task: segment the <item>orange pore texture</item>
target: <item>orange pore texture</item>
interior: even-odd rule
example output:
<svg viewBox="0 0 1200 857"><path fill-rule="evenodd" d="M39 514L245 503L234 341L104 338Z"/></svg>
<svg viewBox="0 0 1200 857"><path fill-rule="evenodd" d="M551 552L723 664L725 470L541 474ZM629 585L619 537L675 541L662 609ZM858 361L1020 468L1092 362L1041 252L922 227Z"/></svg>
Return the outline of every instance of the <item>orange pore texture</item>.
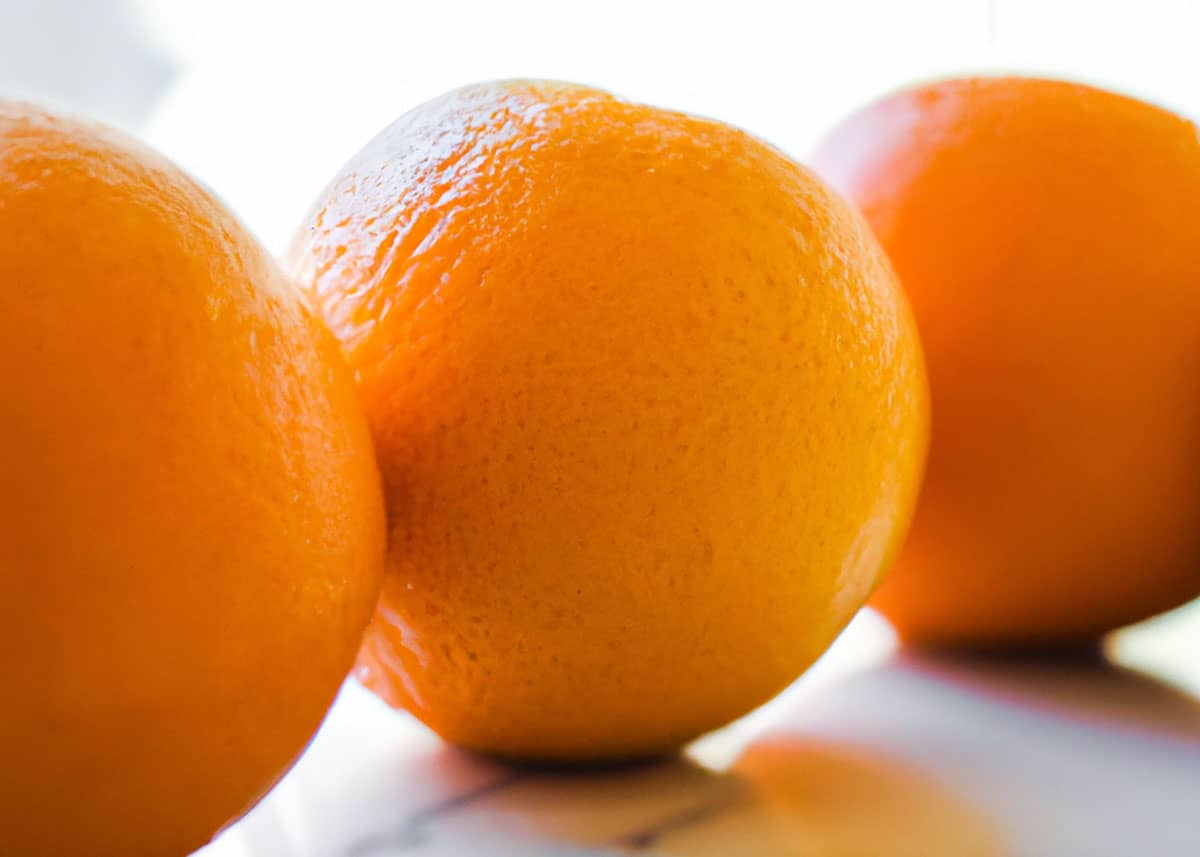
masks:
<svg viewBox="0 0 1200 857"><path fill-rule="evenodd" d="M51 116L28 105L0 101L0 631L0 772L0 854L180 856L199 847L267 790L309 740L349 669L375 602L384 552L384 513L367 427L337 346L247 232L211 196L160 157L105 129Z"/></svg>
<svg viewBox="0 0 1200 857"><path fill-rule="evenodd" d="M293 267L345 348L359 381L385 479L392 544L384 593L361 658L363 679L389 702L409 709L443 736L472 748L518 757L575 760L638 756L668 750L757 706L793 680L823 651L864 601L907 526L926 446L926 394L923 365L909 311L865 222L810 173L769 146L721 123L631 104L590 88L553 83L509 82L466 87L409 112L358 154L326 190L293 248Z"/></svg>
<svg viewBox="0 0 1200 857"><path fill-rule="evenodd" d="M1200 141L1196 125L1151 105L1082 85L1033 79L952 80L902 92L867 107L832 133L817 154L818 169L860 205L892 259L912 302L926 348L933 399L933 435L929 471L909 542L875 601L908 639L933 643L983 645L1073 644L1182 603L1200 593Z"/></svg>

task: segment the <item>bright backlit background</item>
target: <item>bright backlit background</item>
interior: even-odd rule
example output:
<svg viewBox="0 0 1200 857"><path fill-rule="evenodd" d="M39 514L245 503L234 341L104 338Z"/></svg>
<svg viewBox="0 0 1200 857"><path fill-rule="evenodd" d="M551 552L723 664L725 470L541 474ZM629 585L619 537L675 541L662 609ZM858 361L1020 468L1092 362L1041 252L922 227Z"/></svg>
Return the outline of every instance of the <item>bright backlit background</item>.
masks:
<svg viewBox="0 0 1200 857"><path fill-rule="evenodd" d="M215 188L274 249L280 248L327 177L368 138L404 110L456 86L483 79L520 76L559 78L602 86L630 98L713 116L743 126L802 158L825 128L863 102L913 80L971 70L1007 70L1057 74L1104 84L1200 115L1200 4L1189 0L826 0L711 2L692 0L608 0L601 2L458 0L325 0L0 0L0 89L48 97L134 129Z"/></svg>

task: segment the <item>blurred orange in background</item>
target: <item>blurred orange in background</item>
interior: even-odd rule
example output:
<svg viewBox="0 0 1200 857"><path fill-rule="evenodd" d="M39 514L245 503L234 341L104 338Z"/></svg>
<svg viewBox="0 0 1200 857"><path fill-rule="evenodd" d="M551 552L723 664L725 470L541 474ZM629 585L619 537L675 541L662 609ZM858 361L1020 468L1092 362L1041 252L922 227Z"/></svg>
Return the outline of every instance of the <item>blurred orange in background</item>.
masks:
<svg viewBox="0 0 1200 857"><path fill-rule="evenodd" d="M861 207L891 257L914 308L928 356L933 406L933 434L928 475L910 539L874 602L913 642L986 645L1076 644L1183 603L1200 593L1200 138L1195 124L1149 104L1083 85L1035 79L983 78L946 81L900 92L864 108L831 133L816 154L817 169Z"/></svg>

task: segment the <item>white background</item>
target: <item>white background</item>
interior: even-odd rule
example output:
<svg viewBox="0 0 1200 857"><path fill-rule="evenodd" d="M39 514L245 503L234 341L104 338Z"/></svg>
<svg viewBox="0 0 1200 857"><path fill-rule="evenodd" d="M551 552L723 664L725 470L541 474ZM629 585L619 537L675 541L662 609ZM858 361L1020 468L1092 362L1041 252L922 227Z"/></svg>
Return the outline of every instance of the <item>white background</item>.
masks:
<svg viewBox="0 0 1200 857"><path fill-rule="evenodd" d="M367 139L405 110L453 87L484 79L520 76L558 78L601 86L630 98L716 117L747 128L802 158L823 131L868 99L918 79L970 71L1003 70L1062 75L1108 85L1197 116L1200 110L1200 3L1186 0L784 0L608 0L599 3L564 0L324 0L0 0L0 91L34 93L133 128L216 189L273 248L279 249L326 179Z"/></svg>

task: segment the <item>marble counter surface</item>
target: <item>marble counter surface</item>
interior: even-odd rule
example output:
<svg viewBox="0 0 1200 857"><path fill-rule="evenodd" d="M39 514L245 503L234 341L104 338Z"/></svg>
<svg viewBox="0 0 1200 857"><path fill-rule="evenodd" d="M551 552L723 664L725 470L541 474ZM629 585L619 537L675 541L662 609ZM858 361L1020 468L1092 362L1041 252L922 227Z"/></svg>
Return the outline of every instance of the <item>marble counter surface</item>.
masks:
<svg viewBox="0 0 1200 857"><path fill-rule="evenodd" d="M749 717L697 743L686 756L674 761L586 773L511 768L446 747L409 717L387 710L358 686L349 683L309 752L262 805L196 857L578 857L582 855L645 854L685 857L874 857L1198 857L1200 848L1200 610L1193 608L1117 637L1106 658L1036 661L934 658L898 652L883 621L868 612L856 620L821 663L782 696Z"/></svg>

